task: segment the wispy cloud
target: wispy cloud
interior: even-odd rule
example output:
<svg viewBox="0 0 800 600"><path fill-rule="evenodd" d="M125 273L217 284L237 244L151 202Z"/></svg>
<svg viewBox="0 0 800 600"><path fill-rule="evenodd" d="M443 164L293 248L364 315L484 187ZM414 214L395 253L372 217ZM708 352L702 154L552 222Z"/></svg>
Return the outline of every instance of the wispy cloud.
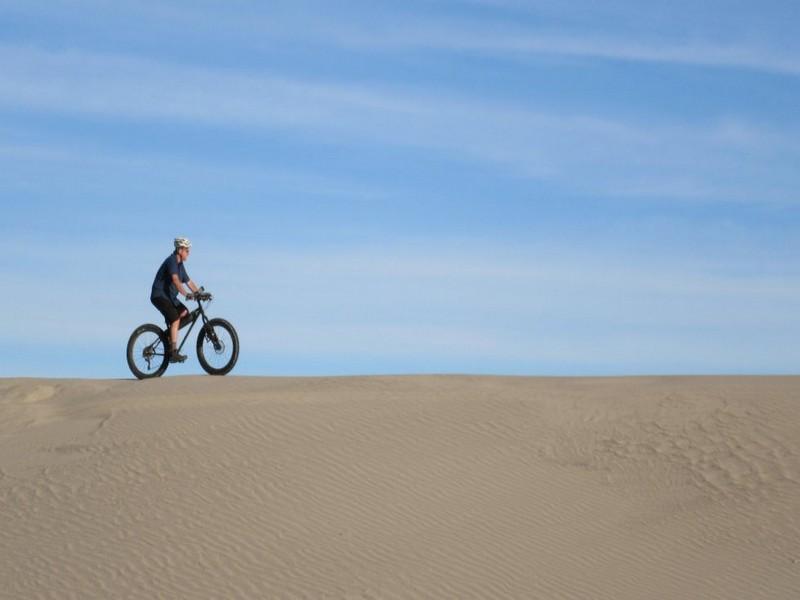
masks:
<svg viewBox="0 0 800 600"><path fill-rule="evenodd" d="M660 43L649 41L633 41L614 38L588 37L576 37L543 33L496 35L479 35L433 31L412 33L405 37L401 36L375 39L369 43L376 44L381 43L500 54L535 55L549 55L627 61L688 65L704 67L741 68L794 76L800 75L800 56L789 56L763 48L744 45L726 45L704 42L682 42Z"/></svg>
<svg viewBox="0 0 800 600"><path fill-rule="evenodd" d="M454 93L433 93L416 89L345 83L325 83L281 77L258 71L213 69L81 52L48 52L32 48L0 46L0 105L48 112L91 115L98 118L163 120L246 129L266 128L329 143L385 144L412 147L494 165L517 175L558 181L563 185L594 193L662 195L665 188L677 197L749 202L795 202L788 190L780 187L757 196L737 179L758 167L784 168L799 151L792 132L766 132L738 119L707 123L704 129L672 122L638 124L591 114L567 114L483 101ZM581 173L581 182L574 182L573 173Z"/></svg>
<svg viewBox="0 0 800 600"><path fill-rule="evenodd" d="M116 178L125 175L133 181L144 173L150 173L148 185L152 185L154 181L189 182L201 188L212 184L234 186L234 182L253 189L269 190L271 194L295 194L323 196L328 199L379 200L397 198L397 192L341 175L328 175L300 166L271 167L267 165L252 165L176 155L155 150L144 152L116 150L112 153L106 148L86 143L69 145L58 142L40 142L36 143L0 143L0 164L15 166L0 172L0 183L10 189L22 183L28 188L35 187L46 189L60 173L78 175L88 171L92 172L113 173ZM24 172L20 165L31 165L39 171L45 168L51 178L29 181L20 177Z"/></svg>
<svg viewBox="0 0 800 600"><path fill-rule="evenodd" d="M374 50L413 49L450 51L515 58L556 57L679 65L759 71L795 77L800 75L800 46L777 42L767 30L759 33L743 26L733 27L728 23L727 35L721 36L714 24L730 15L720 13L724 7L711 7L706 11L692 11L692 24L681 21L681 27L669 26L664 22L658 27L658 18L654 16L654 23L635 17L639 11L636 4L580 2L551 3L498 0L470 0L463 3L483 6L493 10L478 17L443 18L439 17L423 19L401 14L388 18L374 18L371 27L335 20L315 24L314 35L347 46L366 47ZM593 21L604 24L605 33L601 34L586 28ZM537 26L531 18L524 20L511 18L520 14L536 17ZM747 14L741 14L739 21L750 22ZM583 25L577 17L584 14ZM680 11L670 6L670 13Z"/></svg>
<svg viewBox="0 0 800 600"><path fill-rule="evenodd" d="M153 24L167 22L172 27L190 27L221 34L236 32L244 46L264 48L266 39L271 43L301 40L306 43L384 51L416 49L474 53L504 57L555 57L752 70L795 77L800 75L800 48L777 41L766 31L754 30L743 25L752 20L746 12L722 5L694 11L676 23L663 17L642 18L635 3L603 3L575 1L556 3L507 0L467 0L463 2L441 3L453 7L474 5L486 8L486 13L470 17L453 10L433 14L424 8L432 3L422 3L419 7L377 6L367 3L345 12L315 1L289 3L278 12L243 8L236 12L207 5L187 12L183 7L166 4L116 3L112 13L104 4L83 0L84 13L102 13L107 19L119 12L128 20ZM60 8L62 19L75 19L71 4ZM605 32L601 34L586 28L593 22L601 23ZM791 14L783 10L777 10L775 20ZM668 14L681 12L670 4ZM775 11L775 6L764 9L767 14ZM784 27L784 23L776 22L773 27ZM38 18L48 18L44 11ZM514 18L526 14L526 19Z"/></svg>

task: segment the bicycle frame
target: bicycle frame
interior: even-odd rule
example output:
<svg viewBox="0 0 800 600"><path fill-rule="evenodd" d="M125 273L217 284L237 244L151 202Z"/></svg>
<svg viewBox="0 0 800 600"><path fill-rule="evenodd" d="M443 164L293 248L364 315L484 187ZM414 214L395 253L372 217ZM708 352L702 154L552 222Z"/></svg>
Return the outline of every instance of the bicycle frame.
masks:
<svg viewBox="0 0 800 600"><path fill-rule="evenodd" d="M191 320L187 320L183 325L179 325L179 331L188 324L190 323L190 327L186 332L177 349L179 353L188 338L198 318L202 318L204 327L208 323L209 319L204 311L201 300L196 300L198 307L190 312L187 316ZM159 344L160 340L155 340L148 348L152 351ZM212 332L210 337L216 348L218 342L212 330ZM167 324L165 331L169 339L169 325ZM168 347L164 349L168 352ZM149 365L149 358L147 358L148 364Z"/></svg>
<svg viewBox="0 0 800 600"><path fill-rule="evenodd" d="M182 325L179 325L179 331L183 327L190 323L189 329L186 332L178 348L179 353L188 338L198 318L202 317L204 327L207 324L209 320L204 311L201 300L196 300L199 307L193 310L187 315L191 320Z"/></svg>

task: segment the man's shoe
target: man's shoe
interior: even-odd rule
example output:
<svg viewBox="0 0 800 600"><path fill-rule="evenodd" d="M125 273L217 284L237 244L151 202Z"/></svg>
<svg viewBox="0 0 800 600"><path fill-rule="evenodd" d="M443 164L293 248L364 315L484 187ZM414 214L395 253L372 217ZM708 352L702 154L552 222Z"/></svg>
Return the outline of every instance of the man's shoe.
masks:
<svg viewBox="0 0 800 600"><path fill-rule="evenodd" d="M180 363L184 362L188 357L179 353L178 350L173 350L170 355L169 363Z"/></svg>

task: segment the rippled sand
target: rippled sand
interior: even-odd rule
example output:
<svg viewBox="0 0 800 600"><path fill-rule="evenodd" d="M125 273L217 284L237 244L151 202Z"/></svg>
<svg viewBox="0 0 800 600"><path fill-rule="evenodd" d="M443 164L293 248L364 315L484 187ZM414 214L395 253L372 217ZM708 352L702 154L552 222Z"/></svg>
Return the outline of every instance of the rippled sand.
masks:
<svg viewBox="0 0 800 600"><path fill-rule="evenodd" d="M408 377L305 378L173 377L150 381L0 379L0 598L442 598L709 599L800 598L800 378L592 378Z"/></svg>

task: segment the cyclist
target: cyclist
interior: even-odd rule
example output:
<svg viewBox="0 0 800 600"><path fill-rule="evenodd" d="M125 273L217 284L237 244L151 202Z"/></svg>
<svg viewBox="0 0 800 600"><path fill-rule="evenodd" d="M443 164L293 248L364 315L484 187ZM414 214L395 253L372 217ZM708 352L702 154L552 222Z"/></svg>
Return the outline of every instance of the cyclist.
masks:
<svg viewBox="0 0 800 600"><path fill-rule="evenodd" d="M186 238L179 237L174 239L174 252L165 259L157 271L151 290L151 302L165 318L170 330L170 363L183 362L187 357L179 353L177 347L178 331L181 319L189 314L189 309L178 300L178 292L188 298L190 292L186 291L183 284L187 284L191 292L198 292L199 288L188 276L184 264L188 259L192 243Z"/></svg>

